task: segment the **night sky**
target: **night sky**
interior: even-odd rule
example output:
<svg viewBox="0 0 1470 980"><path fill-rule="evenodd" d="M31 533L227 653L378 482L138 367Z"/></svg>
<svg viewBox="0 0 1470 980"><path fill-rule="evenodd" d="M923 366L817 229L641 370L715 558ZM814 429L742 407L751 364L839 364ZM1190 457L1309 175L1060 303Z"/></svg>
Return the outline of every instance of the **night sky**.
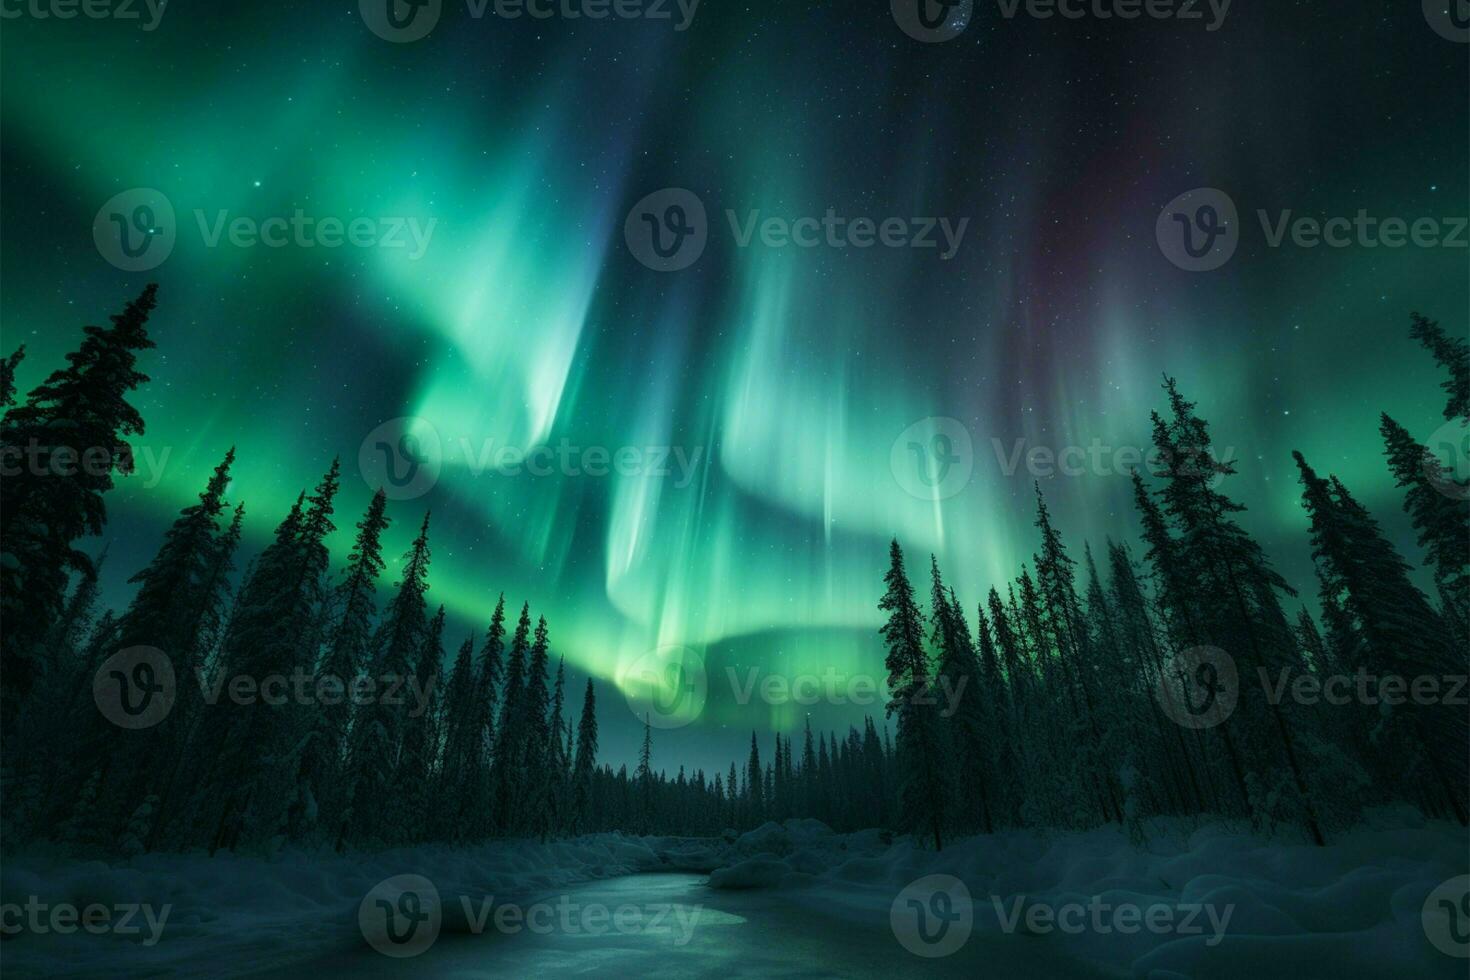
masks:
<svg viewBox="0 0 1470 980"><path fill-rule="evenodd" d="M426 39L394 44L370 32L354 0L175 5L158 21L9 18L2 29L4 351L24 342L23 391L149 280L162 285L137 404L149 425L138 446L168 456L159 481L135 475L109 496L107 592L113 604L230 445L239 447L232 497L247 503L246 554L258 551L297 494L340 453L346 470L333 553L340 562L371 491L357 467L363 441L384 421L413 416L433 427L444 450L438 481L424 496L392 502L388 549L396 564L425 508L433 508L431 598L451 611L450 651L470 629L481 633L498 592L545 615L572 676L603 679L604 757L628 760L637 723L611 685L648 650L680 645L708 658L712 700L695 724L658 736L655 765L726 768L752 730L799 729L806 707L733 704L724 670L881 672L877 604L888 539L897 535L919 571L934 551L969 610L1034 551L1032 474L1001 467L1015 445L1145 447L1163 373L1177 376L1241 471L1225 488L1250 509L1242 519L1309 603L1315 592L1291 449L1342 478L1418 561L1376 433L1384 409L1426 440L1441 422L1440 373L1406 334L1412 309L1465 331L1469 280L1465 247L1270 247L1257 216L1447 218L1467 215L1470 47L1437 35L1417 3L1236 0L1216 31L1203 20L1006 19L995 2L975 4L966 30L946 43L919 43L900 30L886 2L702 3L685 31L673 20L474 18L453 0ZM841 217L969 219L958 249L739 246L725 214L820 218L831 208ZM461 447L559 445L675 447L700 460L688 481L646 473L539 476L475 472ZM260 221L301 211L314 219L410 218L433 231L421 257L410 248L206 244L220 213ZM1169 262L1154 235L1161 209L1181 193L1221 188L1239 208L1239 250L1221 269L1189 273ZM688 269L654 272L633 257L623 231L634 202L667 187L689 189L708 210L708 247ZM174 251L153 270L124 272L99 253L92 226L105 201L134 187L159 190L175 211ZM1136 531L1129 482L1119 472L1042 479L1053 514L1075 552ZM900 433L931 417L957 419L972 446L967 483L940 501L909 492L891 457ZM862 709L820 706L813 724L845 727Z"/></svg>

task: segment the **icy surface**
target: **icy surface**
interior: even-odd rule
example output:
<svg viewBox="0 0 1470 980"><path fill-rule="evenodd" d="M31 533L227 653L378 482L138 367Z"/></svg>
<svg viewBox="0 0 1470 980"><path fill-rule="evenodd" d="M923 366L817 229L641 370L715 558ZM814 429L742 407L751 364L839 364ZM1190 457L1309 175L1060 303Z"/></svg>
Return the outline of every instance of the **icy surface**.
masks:
<svg viewBox="0 0 1470 980"><path fill-rule="evenodd" d="M989 950L1026 942L1116 975L1137 976L1464 977L1466 961L1441 954L1426 938L1420 910L1432 889L1467 870L1470 843L1463 828L1395 814L1336 839L1327 847L1256 837L1239 829L1161 822L1151 826L1146 842L1134 845L1117 827L1074 833L1009 832L955 841L939 852L873 831L839 836L813 820L768 824L728 841L596 835L565 842L503 841L467 848L436 846L343 856L287 852L273 858L156 854L110 864L42 853L12 856L0 869L0 901L23 904L32 894L48 904L139 903L171 907L159 942L145 947L140 936L18 933L0 943L6 975L217 975L274 969L364 947L355 913L371 887L393 875L416 874L432 880L450 909L461 895L532 899L568 890L583 882L649 872L697 873L713 908L726 893L790 907L787 916L844 922L874 943L895 944L889 913L906 886L929 875L948 875L963 882L971 897L974 940ZM1025 908L1105 901L1109 906L1206 905L1231 911L1220 935L1084 929L1074 932L1002 927L1017 898Z"/></svg>

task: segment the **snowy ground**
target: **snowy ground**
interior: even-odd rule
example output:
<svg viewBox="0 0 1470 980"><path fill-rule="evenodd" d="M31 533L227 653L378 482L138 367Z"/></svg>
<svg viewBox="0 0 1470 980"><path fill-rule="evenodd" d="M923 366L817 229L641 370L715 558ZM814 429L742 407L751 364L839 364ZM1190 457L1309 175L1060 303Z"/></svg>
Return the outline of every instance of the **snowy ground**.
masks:
<svg viewBox="0 0 1470 980"><path fill-rule="evenodd" d="M1394 813L1323 848L1258 838L1218 826L1155 825L1146 843L1135 847L1116 829L1053 835L1019 832L962 840L935 854L902 837L888 844L876 831L841 836L810 820L767 825L731 841L597 835L563 843L499 842L468 849L428 847L346 858L289 852L271 860L229 856L150 855L111 865L40 854L9 857L0 870L0 965L7 976L225 975L272 970L366 948L358 917L365 898L382 880L411 873L433 882L446 934L479 931L464 915L494 895L496 903L546 901L587 881L670 870L707 874L711 909L736 890L849 923L868 941L908 952L917 968L967 959L978 949L1018 944L1087 962L1105 974L1146 977L1465 977L1470 945L1470 904L1458 920L1470 849L1464 829Z"/></svg>

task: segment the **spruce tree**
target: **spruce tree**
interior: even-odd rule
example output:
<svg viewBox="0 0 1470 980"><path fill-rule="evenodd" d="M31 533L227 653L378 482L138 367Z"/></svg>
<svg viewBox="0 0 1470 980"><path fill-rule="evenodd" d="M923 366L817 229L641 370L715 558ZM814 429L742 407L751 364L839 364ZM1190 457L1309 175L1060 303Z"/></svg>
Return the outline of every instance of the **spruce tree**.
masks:
<svg viewBox="0 0 1470 980"><path fill-rule="evenodd" d="M1409 567L1381 532L1377 523L1338 479L1319 477L1299 452L1293 452L1304 488L1303 500L1311 520L1313 554L1324 593L1349 616L1358 640L1345 666L1349 671L1377 678L1400 677L1412 684L1416 678L1465 676L1464 648L1457 645L1424 595L1410 582ZM1389 782L1399 775L1437 783L1456 818L1464 825L1467 819L1465 746L1467 735L1464 715L1445 705L1391 704L1378 697L1376 705L1356 705L1365 748L1378 757L1379 782ZM1423 772L1415 773L1415 760L1421 760Z"/></svg>
<svg viewBox="0 0 1470 980"><path fill-rule="evenodd" d="M502 834L520 830L525 812L525 794L529 776L523 770L528 725L524 708L527 664L531 627L528 602L524 604L513 636L505 676L493 765L493 778L495 797L495 824Z"/></svg>
<svg viewBox="0 0 1470 980"><path fill-rule="evenodd" d="M347 762L349 798L338 843L339 849L347 842L389 844L403 841L414 828L389 824L386 818L404 809L396 796L403 774L399 772L409 720L405 705L385 702L383 684L401 683L417 672L425 644L431 637L426 597L430 551L428 543L429 514L425 515L417 536L402 562L401 578L373 638L370 674L378 685L353 724L352 743Z"/></svg>
<svg viewBox="0 0 1470 980"><path fill-rule="evenodd" d="M164 821L173 819L178 786L195 729L205 705L200 692L207 665L206 628L222 619L227 575L239 527L220 528L235 450L231 448L214 470L197 503L183 509L164 537L163 545L149 564L128 580L139 588L117 624L115 638L120 648L143 646L159 649L171 661L176 677L176 706L158 726L133 732L107 732L108 761L101 793L101 808L118 815L143 812L159 820L159 829L149 827L142 844L156 843ZM156 804L141 812L140 803L151 794Z"/></svg>
<svg viewBox="0 0 1470 980"><path fill-rule="evenodd" d="M589 676L586 686L583 704L578 726L576 752L573 768L572 829L574 833L586 832L592 812L592 783L598 748L598 729L596 715L596 701L593 683Z"/></svg>
<svg viewBox="0 0 1470 980"><path fill-rule="evenodd" d="M156 302L156 285L150 285L105 327L87 326L79 349L67 355L68 367L56 371L0 420L0 453L12 470L0 484L0 617L7 625L0 643L0 723L7 732L37 678L45 652L37 649L46 631L60 616L70 573L91 574L91 561L74 545L83 535L100 535L106 520L105 493L114 487L114 472L129 475L134 469L133 450L126 438L144 433L144 419L126 398L149 377L136 368L137 353L154 347L145 327Z"/></svg>
<svg viewBox="0 0 1470 980"><path fill-rule="evenodd" d="M1416 312L1411 315L1410 335L1432 353L1436 362L1449 373L1449 377L1440 384L1448 396L1444 412L1444 419L1470 418L1470 344L1462 337L1451 337L1439 325Z"/></svg>
<svg viewBox="0 0 1470 980"><path fill-rule="evenodd" d="M1387 415L1382 414L1380 430L1386 443L1386 454L1397 486L1405 490L1403 507L1408 514L1427 562L1434 572L1436 584L1448 599L1448 604L1459 619L1470 618L1470 483L1460 481L1429 447L1419 444L1406 429Z"/></svg>
<svg viewBox="0 0 1470 980"><path fill-rule="evenodd" d="M646 713L643 739L639 756L639 764L635 774L637 786L637 832L646 835L652 832L654 820L654 781L651 766L651 727L649 715Z"/></svg>
<svg viewBox="0 0 1470 980"><path fill-rule="evenodd" d="M0 408L7 408L14 404L16 391L15 376L16 371L25 354L25 345L23 344L8 356L0 360Z"/></svg>
<svg viewBox="0 0 1470 980"><path fill-rule="evenodd" d="M948 765L937 706L933 704L931 669L923 643L922 618L905 572L902 552L896 539L890 544L890 567L885 576L886 591L878 606L889 618L880 630L888 650L885 660L891 694L886 713L898 719L898 763L899 829L932 836L936 850L942 850L945 815L949 807Z"/></svg>
<svg viewBox="0 0 1470 980"><path fill-rule="evenodd" d="M376 612L376 583L385 566L382 556L381 536L391 523L386 514L386 494L380 488L373 496L362 519L356 523L357 533L343 575L335 590L334 603L338 618L330 628L318 668L321 678L331 685L339 683L347 693L372 663L370 646ZM302 788L302 812L319 814L309 824L325 826L332 833L337 833L347 801L344 771L353 712L352 699L345 694L339 699L333 698L317 706L312 715L312 725L302 752L299 782ZM309 833L309 826L300 826L299 833Z"/></svg>
<svg viewBox="0 0 1470 980"><path fill-rule="evenodd" d="M500 691L505 632L505 604L503 593L498 598L489 626L476 675L476 693L470 727L472 745L467 750L470 763L465 779L469 791L462 797L468 823L483 833L491 833L495 828L495 789L491 769L496 741L496 709Z"/></svg>

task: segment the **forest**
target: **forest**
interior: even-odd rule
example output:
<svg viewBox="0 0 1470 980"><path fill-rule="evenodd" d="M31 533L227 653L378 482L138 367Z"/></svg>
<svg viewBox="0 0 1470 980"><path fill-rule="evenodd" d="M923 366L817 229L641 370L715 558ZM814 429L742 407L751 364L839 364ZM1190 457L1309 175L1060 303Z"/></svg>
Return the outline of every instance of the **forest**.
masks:
<svg viewBox="0 0 1470 980"><path fill-rule="evenodd" d="M107 493L134 468L130 440L145 430L129 395L151 380L139 369L159 291L151 285L104 326L88 326L66 364L21 398L14 380L24 347L0 362L0 534L3 583L0 694L4 848L45 840L80 854L130 856L149 851L272 852L286 844L342 851L502 837L565 837L598 831L711 837L793 817L814 817L841 832L876 827L933 845L1008 828L1121 826L1138 838L1152 816L1239 819L1256 831L1323 843L1358 822L1365 807L1392 801L1467 824L1465 680L1470 619L1470 484L1386 413L1380 420L1384 457L1417 538L1417 553L1402 556L1348 485L1294 455L1316 572L1315 595L1302 596L1275 570L1229 494L1233 463L1215 458L1210 423L1169 377L1149 423L1157 465L1132 475L1137 521L1094 547L1066 543L1036 486L1033 558L982 596L957 596L935 560L916 568L895 539L874 594L884 623L872 647L890 682L886 716L845 732L777 732L767 753L753 731L748 758L716 773L659 766L649 725L635 770L598 760L597 685L569 691L548 623L525 603L487 602L483 635L446 637L446 612L430 599L431 515L424 515L396 582L385 582L386 497L380 490L357 520L349 554L329 554L342 466L334 459L281 520L259 555L240 554L246 503L228 498L235 450L226 451L194 503L179 512L121 608L107 608L86 543L107 531ZM1443 370L1444 417L1464 433L1470 411L1470 345L1417 313L1406 331ZM337 679L311 697L269 697L234 681L297 676ZM1382 689L1382 696L1301 698L1303 677L1321 691ZM939 684L963 694L950 709L929 693Z"/></svg>

